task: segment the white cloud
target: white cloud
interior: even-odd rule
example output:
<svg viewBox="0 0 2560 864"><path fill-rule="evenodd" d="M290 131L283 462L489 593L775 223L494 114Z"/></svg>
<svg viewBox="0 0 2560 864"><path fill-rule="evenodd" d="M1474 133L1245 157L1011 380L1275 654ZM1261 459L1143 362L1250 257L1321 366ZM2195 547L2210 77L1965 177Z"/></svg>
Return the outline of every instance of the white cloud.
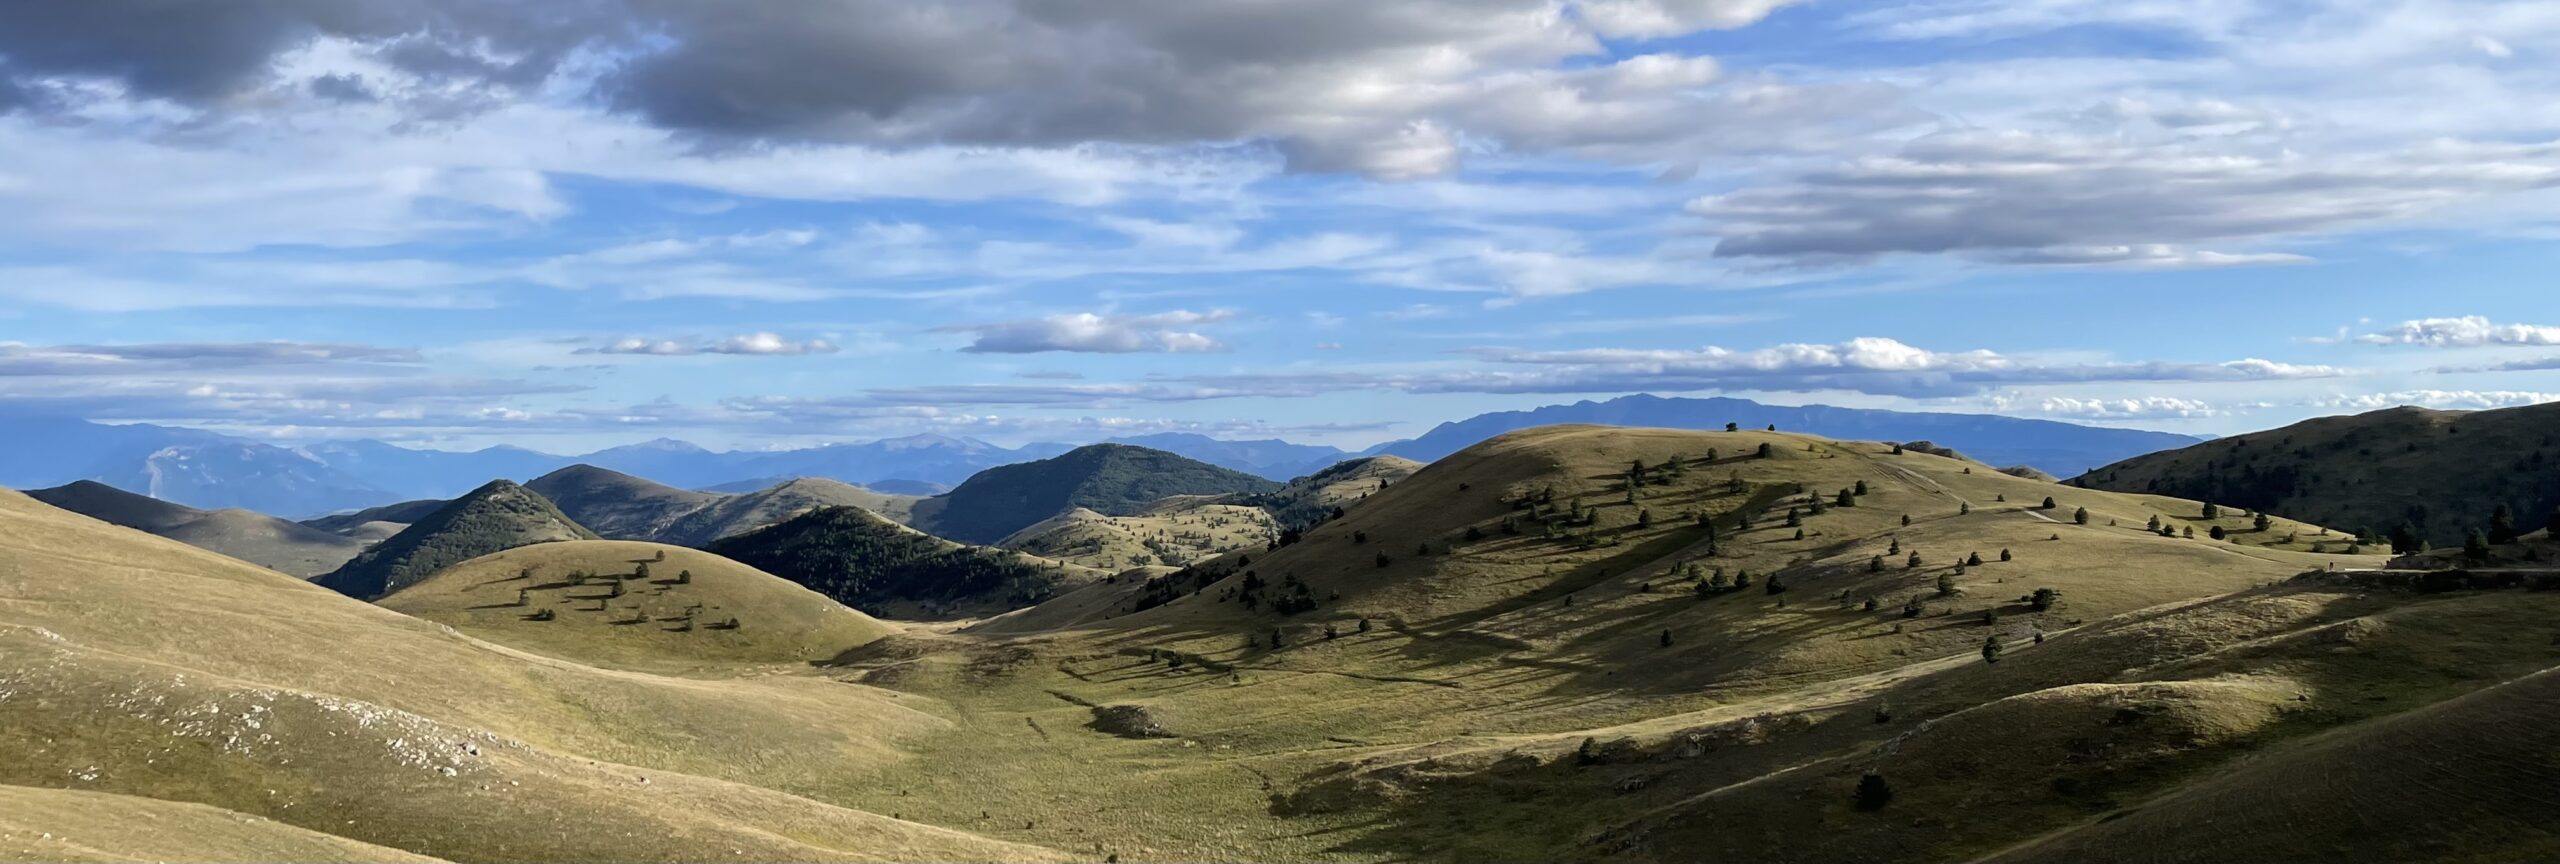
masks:
<svg viewBox="0 0 2560 864"><path fill-rule="evenodd" d="M2462 410L2484 410L2560 402L2560 393L2520 391L2434 390L2430 389L2368 394L2343 394L2307 400L2304 404L2311 407L2365 411L2404 406Z"/></svg>
<svg viewBox="0 0 2560 864"><path fill-rule="evenodd" d="M2121 397L2114 398L2054 396L2038 397L2015 394L2001 394L1989 400L1995 411L2089 420L2138 420L2214 418L2233 413L2235 408L2201 400L2162 396Z"/></svg>
<svg viewBox="0 0 2560 864"><path fill-rule="evenodd" d="M829 354L839 351L839 346L826 339L791 340L771 332L755 332L718 339L650 339L635 337L616 339L601 345L581 349L576 353L668 356L719 355L784 355Z"/></svg>
<svg viewBox="0 0 2560 864"><path fill-rule="evenodd" d="M1236 315L1231 310L1177 311L1147 315L1100 315L1093 313L1074 313L1031 319L942 327L935 332L973 333L977 338L963 352L1008 354L1052 352L1102 353L1194 353L1226 350L1224 345L1211 337L1186 328L1227 321Z"/></svg>
<svg viewBox="0 0 2560 864"><path fill-rule="evenodd" d="M2438 348L2453 348L2491 346L2560 346L2560 327L2520 324L2498 324L2483 316L2456 317L2410 320L2390 329L2354 337L2358 342L2377 345L2411 345Z"/></svg>

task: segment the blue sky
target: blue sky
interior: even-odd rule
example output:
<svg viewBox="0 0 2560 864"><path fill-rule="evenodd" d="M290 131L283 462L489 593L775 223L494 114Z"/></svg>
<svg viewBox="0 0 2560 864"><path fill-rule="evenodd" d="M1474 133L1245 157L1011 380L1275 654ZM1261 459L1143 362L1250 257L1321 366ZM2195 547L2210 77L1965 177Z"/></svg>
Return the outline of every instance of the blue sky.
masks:
<svg viewBox="0 0 2560 864"><path fill-rule="evenodd" d="M527 4L413 0L293 0L142 15L113 2L22 7L0 14L0 411L199 425L290 441L369 436L445 448L510 442L563 452L663 436L752 448L944 431L1011 443L1178 430L1361 446L1474 413L1638 392L2017 415L2219 434L2398 403L2474 409L2560 400L2560 308L2548 283L2560 224L2560 8L2541 3L1963 0L1882 5L1772 0L1425 0L1421 2L777 3L727 9L676 0Z"/></svg>

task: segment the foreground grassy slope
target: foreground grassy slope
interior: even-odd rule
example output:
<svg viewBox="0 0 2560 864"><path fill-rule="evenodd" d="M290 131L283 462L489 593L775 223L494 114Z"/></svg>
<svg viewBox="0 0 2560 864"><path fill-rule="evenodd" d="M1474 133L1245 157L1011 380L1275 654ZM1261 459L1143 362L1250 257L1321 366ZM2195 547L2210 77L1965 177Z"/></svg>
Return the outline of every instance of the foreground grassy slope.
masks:
<svg viewBox="0 0 2560 864"><path fill-rule="evenodd" d="M687 672L736 664L801 663L826 659L893 633L896 629L793 583L707 552L652 543L598 540L551 543L509 550L458 564L382 599L380 605L495 642L593 665Z"/></svg>
<svg viewBox="0 0 2560 864"><path fill-rule="evenodd" d="M47 504L103 521L154 534L306 579L332 571L365 549L362 541L245 510L199 510L135 494L93 481L80 481L63 486L29 491L28 495Z"/></svg>
<svg viewBox="0 0 2560 864"><path fill-rule="evenodd" d="M1049 459L990 468L975 475L950 492L917 505L913 515L916 526L939 536L970 543L991 544L1041 521L1079 507L1108 515L1136 515L1166 498L1176 496L1266 492L1281 488L1279 483L1161 451L1124 445L1088 445Z"/></svg>
<svg viewBox="0 0 2560 864"><path fill-rule="evenodd" d="M326 864L333 862L427 863L437 860L206 806L108 794L0 785L0 862L226 862L287 861Z"/></svg>
<svg viewBox="0 0 2560 864"><path fill-rule="evenodd" d="M601 670L513 651L210 553L91 521L7 492L0 496L0 693L0 784L72 789L197 803L384 846L455 860L1046 860L1048 852L841 807L852 781L906 762L904 744L950 727L929 702L812 678L677 679Z"/></svg>
<svg viewBox="0 0 2560 864"><path fill-rule="evenodd" d="M596 535L568 518L539 494L505 480L494 481L433 511L391 537L375 545L315 582L350 596L371 599L405 588L448 566L510 548L548 542L598 539Z"/></svg>
<svg viewBox="0 0 2560 864"><path fill-rule="evenodd" d="M2231 437L2109 465L2074 480L2094 488L2166 494L2288 514L2351 531L2389 532L2406 522L2438 546L2459 545L2469 530L2487 526L2498 505L2507 504L2530 529L2560 505L2560 403L2476 412L2397 408L2351 416L2320 418L2274 430Z"/></svg>

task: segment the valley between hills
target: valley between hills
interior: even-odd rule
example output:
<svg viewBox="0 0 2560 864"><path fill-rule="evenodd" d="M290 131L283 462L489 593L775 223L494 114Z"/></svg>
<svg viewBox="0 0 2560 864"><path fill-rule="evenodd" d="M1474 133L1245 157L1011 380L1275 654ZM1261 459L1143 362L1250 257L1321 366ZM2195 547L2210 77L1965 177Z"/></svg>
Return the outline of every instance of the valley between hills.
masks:
<svg viewBox="0 0 2560 864"><path fill-rule="evenodd" d="M2551 790L2560 779L2560 542L2552 406L2472 413L2381 411L2140 455L2060 481L1927 444L1823 437L1763 424L1673 428L1571 424L1508 430L1425 462L1386 454L1344 460L1283 483L1135 444L1103 444L979 472L938 495L893 494L816 477L700 492L590 465L302 523L240 510L196 510L95 483L0 494L0 860L33 861L1410 861L2128 862L2529 861L2560 857Z"/></svg>

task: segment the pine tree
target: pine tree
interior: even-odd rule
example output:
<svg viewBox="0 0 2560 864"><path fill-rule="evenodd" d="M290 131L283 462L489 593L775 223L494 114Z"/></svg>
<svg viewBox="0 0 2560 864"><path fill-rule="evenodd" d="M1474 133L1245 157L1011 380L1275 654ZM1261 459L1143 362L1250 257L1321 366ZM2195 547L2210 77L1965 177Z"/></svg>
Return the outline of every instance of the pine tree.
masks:
<svg viewBox="0 0 2560 864"><path fill-rule="evenodd" d="M1996 634L1987 637L1981 649L1981 654L1987 663L1996 663L2003 652L2003 646L1999 638Z"/></svg>
<svg viewBox="0 0 2560 864"><path fill-rule="evenodd" d="M2057 509L2058 503L2053 497L2047 496L2042 503L2040 509L2047 510Z"/></svg>
<svg viewBox="0 0 2560 864"><path fill-rule="evenodd" d="M680 585L691 584L692 576L688 568L680 571L676 576L675 583Z"/></svg>
<svg viewBox="0 0 2560 864"><path fill-rule="evenodd" d="M1659 639L1659 646L1665 648L1673 646L1673 636L1670 630L1666 629L1661 632Z"/></svg>
<svg viewBox="0 0 2560 864"><path fill-rule="evenodd" d="M1757 454L1758 458L1765 459L1772 458L1773 454L1773 448L1771 444L1765 442L1760 444L1757 450Z"/></svg>
<svg viewBox="0 0 2560 864"><path fill-rule="evenodd" d="M2074 516L2074 523L2080 525L2088 525L2090 521L2090 516L2089 512L2084 506L2076 510Z"/></svg>
<svg viewBox="0 0 2560 864"><path fill-rule="evenodd" d="M2507 503L2502 502L2497 505L2486 534L2490 543L2500 545L2512 544L2519 538L2514 511Z"/></svg>
<svg viewBox="0 0 2560 864"><path fill-rule="evenodd" d="M1888 805L1894 794L1887 782L1880 774L1869 772L1863 775L1857 785L1853 796L1855 805L1859 810L1872 811L1879 810Z"/></svg>
<svg viewBox="0 0 2560 864"><path fill-rule="evenodd" d="M1870 564L1870 572L1882 572L1885 567L1885 560L1884 556L1879 555L1872 558Z"/></svg>
<svg viewBox="0 0 2560 864"><path fill-rule="evenodd" d="M1937 578L1936 589L1939 596L1953 596L1959 592L1953 574L1942 574Z"/></svg>
<svg viewBox="0 0 2560 864"><path fill-rule="evenodd" d="M2217 519L2221 517L2220 509L2215 503L2207 502L2202 505L2201 516L2205 519Z"/></svg>
<svg viewBox="0 0 2560 864"><path fill-rule="evenodd" d="M2009 562L2013 561L2013 555L2011 550L2005 548L2001 550L1999 558L2002 562Z"/></svg>
<svg viewBox="0 0 2560 864"><path fill-rule="evenodd" d="M2261 512L2255 515L2253 522L2253 526L2257 532L2268 532L2273 526L2273 520L2265 512Z"/></svg>
<svg viewBox="0 0 2560 864"><path fill-rule="evenodd" d="M1978 552L1974 552L1969 554L1965 562L1965 566L1974 567L1981 566L1984 562Z"/></svg>
<svg viewBox="0 0 2560 864"><path fill-rule="evenodd" d="M649 564L644 562L635 565L634 573L632 578L641 580L645 580L649 579L651 572Z"/></svg>
<svg viewBox="0 0 2560 864"><path fill-rule="evenodd" d="M2033 610L2041 612L2050 610L2058 601L2061 594L2057 589L2049 588L2038 588L2026 599Z"/></svg>
<svg viewBox="0 0 2560 864"><path fill-rule="evenodd" d="M1860 480L1855 483L1852 490L1855 496L1866 496L1869 492L1868 486L1865 480Z"/></svg>
<svg viewBox="0 0 2560 864"><path fill-rule="evenodd" d="M2484 531L2474 528L2467 536L2464 547L2464 556L2474 563L2486 563L2491 555L2491 542Z"/></svg>
<svg viewBox="0 0 2560 864"><path fill-rule="evenodd" d="M2560 507L2556 507L2546 519L2546 540L2555 541L2560 541Z"/></svg>

